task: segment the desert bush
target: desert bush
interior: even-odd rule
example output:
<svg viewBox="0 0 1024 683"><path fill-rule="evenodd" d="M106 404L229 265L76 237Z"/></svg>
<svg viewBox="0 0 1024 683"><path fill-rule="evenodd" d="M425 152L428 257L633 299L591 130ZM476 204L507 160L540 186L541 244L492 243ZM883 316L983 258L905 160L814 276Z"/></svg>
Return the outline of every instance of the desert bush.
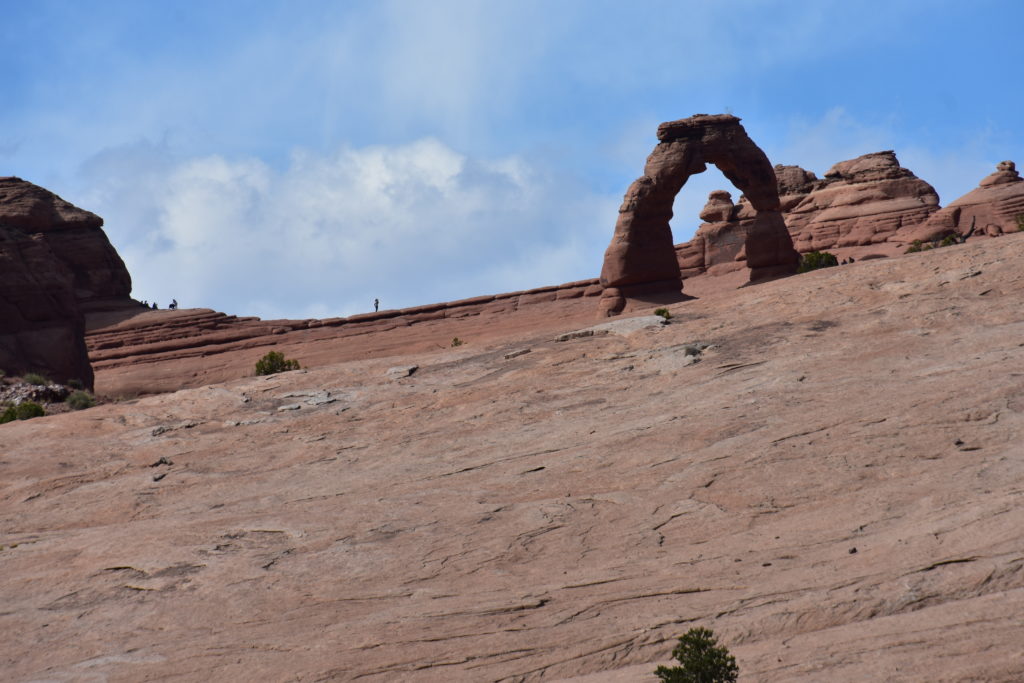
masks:
<svg viewBox="0 0 1024 683"><path fill-rule="evenodd" d="M660 316L667 321L672 317L671 312L666 308L659 308L654 310L654 315Z"/></svg>
<svg viewBox="0 0 1024 683"><path fill-rule="evenodd" d="M718 646L716 638L711 630L703 628L693 628L680 638L672 653L673 657L680 662L680 666L668 667L658 666L654 674L664 683L735 683L739 674L735 659L724 646Z"/></svg>
<svg viewBox="0 0 1024 683"><path fill-rule="evenodd" d="M451 342L451 346L452 348L462 346L465 342L458 337L454 337Z"/></svg>
<svg viewBox="0 0 1024 683"><path fill-rule="evenodd" d="M281 372L300 369L299 361L292 359L285 359L284 354L280 352L270 351L256 363L255 369L256 375L269 375Z"/></svg>
<svg viewBox="0 0 1024 683"><path fill-rule="evenodd" d="M9 404L0 405L0 424L11 422L17 419L17 415L15 407Z"/></svg>
<svg viewBox="0 0 1024 683"><path fill-rule="evenodd" d="M1017 227L1018 231L1024 232L1024 214L1019 214L1015 216L1015 220Z"/></svg>
<svg viewBox="0 0 1024 683"><path fill-rule="evenodd" d="M76 390L84 390L85 388L83 382L79 379L69 379L66 384L69 388Z"/></svg>
<svg viewBox="0 0 1024 683"><path fill-rule="evenodd" d="M81 410L93 407L95 404L95 399L86 391L79 390L72 393L65 399L65 403L74 410Z"/></svg>
<svg viewBox="0 0 1024 683"><path fill-rule="evenodd" d="M911 245L904 253L914 253L922 251L922 242L919 240L914 240Z"/></svg>
<svg viewBox="0 0 1024 683"><path fill-rule="evenodd" d="M27 373L22 378L24 382L37 386L44 386L49 384L49 379L38 373Z"/></svg>
<svg viewBox="0 0 1024 683"><path fill-rule="evenodd" d="M951 234L944 237L941 241L938 246L942 247L946 247L958 244L959 243L956 235Z"/></svg>
<svg viewBox="0 0 1024 683"><path fill-rule="evenodd" d="M834 254L827 252L812 251L801 256L797 273L803 273L818 269L829 267L838 266L838 259Z"/></svg>

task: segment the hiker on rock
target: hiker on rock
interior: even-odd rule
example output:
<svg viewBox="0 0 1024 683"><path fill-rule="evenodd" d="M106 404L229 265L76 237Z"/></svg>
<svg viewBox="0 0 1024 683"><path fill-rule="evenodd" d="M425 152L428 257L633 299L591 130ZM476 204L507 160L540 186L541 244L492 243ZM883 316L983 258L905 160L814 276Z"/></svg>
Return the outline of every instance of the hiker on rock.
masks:
<svg viewBox="0 0 1024 683"><path fill-rule="evenodd" d="M375 298L374 301L374 311L378 313L379 307L379 299Z"/></svg>

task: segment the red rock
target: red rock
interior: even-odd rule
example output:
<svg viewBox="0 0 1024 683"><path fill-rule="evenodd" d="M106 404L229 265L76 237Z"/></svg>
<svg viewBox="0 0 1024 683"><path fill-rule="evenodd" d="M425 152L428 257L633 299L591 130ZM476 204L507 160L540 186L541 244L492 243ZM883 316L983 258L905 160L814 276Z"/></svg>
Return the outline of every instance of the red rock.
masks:
<svg viewBox="0 0 1024 683"><path fill-rule="evenodd" d="M0 367L7 375L22 375L29 372L38 372L59 383L78 378L88 389L93 387L93 373L87 354L84 339L84 319L76 299L73 274L56 256L45 239L31 236L16 228L0 225Z"/></svg>
<svg viewBox="0 0 1024 683"><path fill-rule="evenodd" d="M1024 195L1024 184L1013 161L1004 161L998 164L995 172L981 180L979 187L964 195L933 215L922 225L902 231L897 237L907 243L917 240L930 241L952 234L976 237L991 237L1017 232L1021 227L1018 220L1024 220Z"/></svg>
<svg viewBox="0 0 1024 683"><path fill-rule="evenodd" d="M131 290L131 278L124 264L102 229L103 220L97 215L74 206L48 190L16 177L0 177L0 223L16 228L27 234L41 233L53 253L73 273L76 298L82 303L105 298L128 298Z"/></svg>
<svg viewBox="0 0 1024 683"><path fill-rule="evenodd" d="M921 223L938 209L938 196L933 187L899 164L893 151L884 151L865 155L835 164L822 180L816 180L812 174L797 167L775 167L782 177L779 182L780 193L785 199L785 221L798 252L805 252L884 243L903 227Z"/></svg>
<svg viewBox="0 0 1024 683"><path fill-rule="evenodd" d="M747 135L738 118L728 115L698 115L688 118L661 124L658 129L659 142L647 160L643 176L634 181L625 194L611 243L606 251L600 281L605 288L599 308L600 315L614 315L625 309L628 299L654 293L677 295L682 289L680 266L672 240L669 224L674 198L691 175L705 171L707 162L715 164L731 182L749 197L756 214L744 239L751 279L795 270L797 257L781 217L775 174L766 156Z"/></svg>

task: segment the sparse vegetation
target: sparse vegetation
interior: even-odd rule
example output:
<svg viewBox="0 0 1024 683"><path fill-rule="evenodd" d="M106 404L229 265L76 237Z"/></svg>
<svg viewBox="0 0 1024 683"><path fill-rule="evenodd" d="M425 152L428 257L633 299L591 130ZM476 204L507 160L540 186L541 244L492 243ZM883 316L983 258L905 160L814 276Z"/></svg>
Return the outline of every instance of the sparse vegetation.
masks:
<svg viewBox="0 0 1024 683"><path fill-rule="evenodd" d="M15 420L25 420L45 415L45 411L42 406L37 403L30 401L26 401L16 405L7 405L0 415L0 424L11 422Z"/></svg>
<svg viewBox="0 0 1024 683"><path fill-rule="evenodd" d="M1024 232L1024 214L1019 214L1015 216L1015 223L1016 221L1018 231Z"/></svg>
<svg viewBox="0 0 1024 683"><path fill-rule="evenodd" d="M85 389L84 385L82 381L78 379L69 379L66 384L72 389L77 390L83 390Z"/></svg>
<svg viewBox="0 0 1024 683"><path fill-rule="evenodd" d="M659 308L654 310L654 315L660 316L667 321L667 320L671 319L672 315L670 311L666 308Z"/></svg>
<svg viewBox="0 0 1024 683"><path fill-rule="evenodd" d="M680 638L672 653L673 657L680 662L681 666L668 667L658 666L654 674L664 683L734 683L739 675L735 659L724 646L718 646L716 638L711 630L703 628L693 628Z"/></svg>
<svg viewBox="0 0 1024 683"><path fill-rule="evenodd" d="M81 410L93 407L96 403L94 397L87 392L82 390L79 390L72 393L65 399L65 403L73 410Z"/></svg>
<svg viewBox="0 0 1024 683"><path fill-rule="evenodd" d="M803 273L823 268L837 266L839 265L838 259L834 254L827 252L812 251L801 256L800 264L797 271L799 273Z"/></svg>
<svg viewBox="0 0 1024 683"><path fill-rule="evenodd" d="M938 246L943 247L951 246L960 243L955 235L951 234L944 237L941 241Z"/></svg>
<svg viewBox="0 0 1024 683"><path fill-rule="evenodd" d="M38 373L27 373L22 378L23 381L29 384L37 386L44 386L49 384L49 379Z"/></svg>
<svg viewBox="0 0 1024 683"><path fill-rule="evenodd" d="M451 347L453 348L458 347L464 344L465 342L459 338L458 337L454 337L451 342Z"/></svg>
<svg viewBox="0 0 1024 683"><path fill-rule="evenodd" d="M298 361L293 359L285 359L284 354L280 352L270 351L256 363L255 369L256 375L270 375L287 371L300 369L300 365Z"/></svg>

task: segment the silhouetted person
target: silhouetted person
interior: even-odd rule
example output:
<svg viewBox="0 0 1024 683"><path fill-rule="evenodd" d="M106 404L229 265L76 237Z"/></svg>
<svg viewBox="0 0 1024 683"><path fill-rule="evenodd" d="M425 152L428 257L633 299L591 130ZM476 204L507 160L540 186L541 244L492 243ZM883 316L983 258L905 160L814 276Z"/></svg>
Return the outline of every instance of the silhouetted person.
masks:
<svg viewBox="0 0 1024 683"><path fill-rule="evenodd" d="M178 306L178 301L177 303L176 299L172 299L172 301L168 308L171 310L176 310Z"/></svg>
<svg viewBox="0 0 1024 683"><path fill-rule="evenodd" d="M374 308L375 312L378 312L379 308L379 299L375 298L374 301Z"/></svg>
<svg viewBox="0 0 1024 683"><path fill-rule="evenodd" d="M153 310L157 310L158 308L157 303L155 302L153 302L151 306L152 311Z"/></svg>

